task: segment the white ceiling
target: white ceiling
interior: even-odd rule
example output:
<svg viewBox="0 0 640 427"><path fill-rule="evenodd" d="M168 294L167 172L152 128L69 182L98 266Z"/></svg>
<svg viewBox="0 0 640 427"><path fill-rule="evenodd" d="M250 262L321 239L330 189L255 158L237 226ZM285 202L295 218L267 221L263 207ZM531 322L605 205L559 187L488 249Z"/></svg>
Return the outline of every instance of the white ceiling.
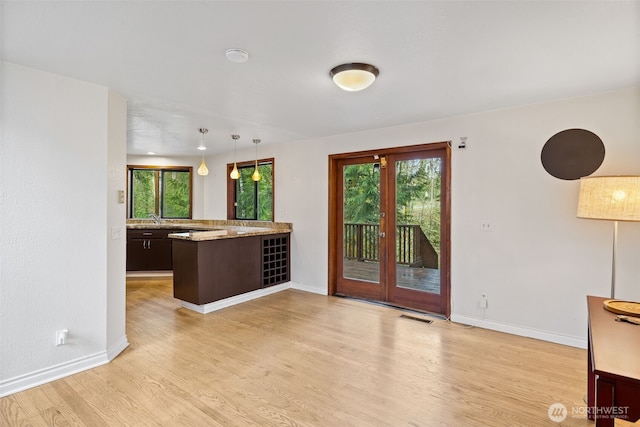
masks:
<svg viewBox="0 0 640 427"><path fill-rule="evenodd" d="M207 154L233 150L230 133L240 133L239 147L258 137L266 144L295 141L545 101L640 85L640 1L595 1L259 1L79 1L61 2L3 1L2 6L2 54L3 60L107 86L129 99L128 154L142 154L152 150L160 155L199 155L200 127L207 127ZM328 74L331 67L348 62L368 62L380 68L380 78L366 91L350 93L336 88ZM240 64L227 61L223 52L230 47L248 50L250 61Z"/></svg>

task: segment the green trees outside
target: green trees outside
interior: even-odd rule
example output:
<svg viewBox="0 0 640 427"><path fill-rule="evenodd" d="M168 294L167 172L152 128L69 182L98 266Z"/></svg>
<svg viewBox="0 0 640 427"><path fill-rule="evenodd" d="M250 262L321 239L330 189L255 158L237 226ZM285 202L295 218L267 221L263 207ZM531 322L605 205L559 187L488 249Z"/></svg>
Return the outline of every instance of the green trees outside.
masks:
<svg viewBox="0 0 640 427"><path fill-rule="evenodd" d="M252 175L254 171L254 166L243 166L238 168L240 176L236 183L236 202L237 200L236 215L236 219L243 219L267 221L273 221L272 201L273 195L273 163L269 163L259 164L258 168L262 177L260 181L256 182L252 180Z"/></svg>
<svg viewBox="0 0 640 427"><path fill-rule="evenodd" d="M190 189L191 181L189 171L162 171L161 177L162 187L162 217L167 218L189 218L190 214Z"/></svg>
<svg viewBox="0 0 640 427"><path fill-rule="evenodd" d="M132 169L130 176L130 191L132 204L131 211L131 218L148 218L150 214L155 214L155 201L156 197L155 190L155 179L156 171L147 169Z"/></svg>
<svg viewBox="0 0 640 427"><path fill-rule="evenodd" d="M441 160L436 158L400 161L396 162L396 221L398 225L418 224L429 239L438 253L440 248L441 178ZM379 169L377 165L369 164L358 164L344 166L344 223L369 224L379 224L380 200L380 188Z"/></svg>
<svg viewBox="0 0 640 427"><path fill-rule="evenodd" d="M440 254L441 199L441 160L436 158L401 161L396 163L396 221L398 225L418 224L429 240L438 254Z"/></svg>
<svg viewBox="0 0 640 427"><path fill-rule="evenodd" d="M189 169L182 170L143 168L129 168L129 177L131 200L130 214L131 218L149 218L150 214L158 215L164 218L190 218L191 192L191 173Z"/></svg>
<svg viewBox="0 0 640 427"><path fill-rule="evenodd" d="M371 164L346 165L343 172L344 176L344 223L369 224L377 224L379 221L380 203L380 189L379 168Z"/></svg>

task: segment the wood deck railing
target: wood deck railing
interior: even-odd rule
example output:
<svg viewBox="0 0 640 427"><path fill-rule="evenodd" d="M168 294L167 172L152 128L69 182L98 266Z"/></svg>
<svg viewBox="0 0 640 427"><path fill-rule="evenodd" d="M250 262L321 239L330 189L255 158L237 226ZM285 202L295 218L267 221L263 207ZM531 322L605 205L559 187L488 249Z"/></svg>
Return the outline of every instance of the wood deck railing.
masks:
<svg viewBox="0 0 640 427"><path fill-rule="evenodd" d="M414 267L438 268L438 254L427 237L418 225L397 225L396 230L396 262ZM361 261L379 261L379 224L364 224L344 223L344 257L348 259L355 259Z"/></svg>

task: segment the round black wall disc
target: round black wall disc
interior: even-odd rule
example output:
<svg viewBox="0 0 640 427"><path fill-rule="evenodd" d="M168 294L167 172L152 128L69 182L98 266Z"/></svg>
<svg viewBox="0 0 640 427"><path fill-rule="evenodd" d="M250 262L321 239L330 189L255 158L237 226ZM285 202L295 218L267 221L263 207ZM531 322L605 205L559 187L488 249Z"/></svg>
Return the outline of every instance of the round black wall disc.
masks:
<svg viewBox="0 0 640 427"><path fill-rule="evenodd" d="M601 139L595 134L587 130L581 129L569 129L560 132L552 136L545 144L541 153L541 159L543 167L548 173L557 178L565 180L575 180L583 177L588 176L597 170L603 162L605 154L605 148Z"/></svg>

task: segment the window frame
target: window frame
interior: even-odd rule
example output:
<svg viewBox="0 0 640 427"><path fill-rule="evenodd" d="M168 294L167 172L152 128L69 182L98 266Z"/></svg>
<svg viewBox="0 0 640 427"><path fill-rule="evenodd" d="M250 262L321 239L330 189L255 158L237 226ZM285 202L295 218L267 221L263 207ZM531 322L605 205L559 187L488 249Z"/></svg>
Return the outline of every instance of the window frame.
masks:
<svg viewBox="0 0 640 427"><path fill-rule="evenodd" d="M133 218L133 212L132 175L134 170L155 170L156 177L155 182L155 215L160 215L160 219L192 219L193 213L193 166L170 166L148 165L127 165L127 219L145 219L143 218ZM188 217L166 217L162 215L162 204L164 196L161 192L162 187L160 179L165 172L189 172L189 210Z"/></svg>
<svg viewBox="0 0 640 427"><path fill-rule="evenodd" d="M271 208L272 216L271 220L268 220L236 218L236 206L237 202L236 185L236 180L230 178L230 174L233 169L234 163L228 163L226 168L227 190L227 220L258 221L275 222L275 159L272 157L259 159L257 161L259 165L271 163L272 169ZM255 160L249 160L251 161L236 162L238 168L247 167L255 167ZM258 215L257 205L255 206L256 218Z"/></svg>

